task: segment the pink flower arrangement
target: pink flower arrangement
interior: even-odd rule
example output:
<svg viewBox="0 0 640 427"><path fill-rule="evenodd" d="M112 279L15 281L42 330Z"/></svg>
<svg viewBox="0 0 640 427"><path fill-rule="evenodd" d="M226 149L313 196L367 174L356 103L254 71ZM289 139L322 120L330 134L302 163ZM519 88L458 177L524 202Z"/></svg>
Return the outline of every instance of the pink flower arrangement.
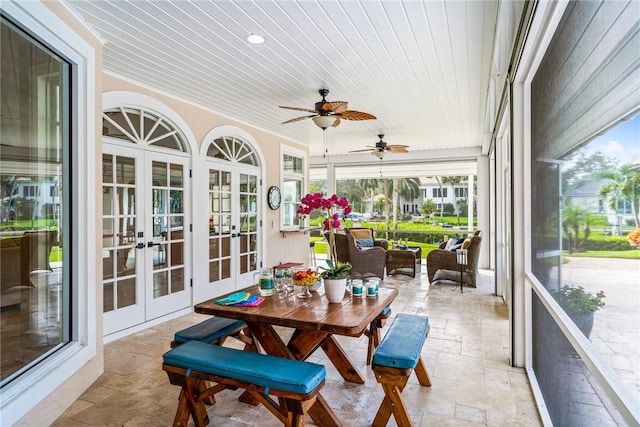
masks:
<svg viewBox="0 0 640 427"><path fill-rule="evenodd" d="M303 218L310 214L314 210L319 209L327 212L327 216L323 223L324 230L329 232L329 245L331 253L331 257L333 260L337 259L333 230L340 227L341 224L336 209L341 208L345 216L351 213L352 209L346 198L341 198L334 194L330 197L324 197L322 193L309 194L303 197L297 210L297 214Z"/></svg>

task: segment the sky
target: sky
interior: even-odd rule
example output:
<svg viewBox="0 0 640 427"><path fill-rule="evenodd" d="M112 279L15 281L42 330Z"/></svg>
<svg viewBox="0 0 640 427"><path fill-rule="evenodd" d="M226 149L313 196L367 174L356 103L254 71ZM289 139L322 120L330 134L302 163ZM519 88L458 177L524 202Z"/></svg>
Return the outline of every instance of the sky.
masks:
<svg viewBox="0 0 640 427"><path fill-rule="evenodd" d="M608 157L615 157L620 165L627 163L640 162L640 114L631 120L623 122L609 131L609 132L591 141L585 148L590 153L598 151Z"/></svg>

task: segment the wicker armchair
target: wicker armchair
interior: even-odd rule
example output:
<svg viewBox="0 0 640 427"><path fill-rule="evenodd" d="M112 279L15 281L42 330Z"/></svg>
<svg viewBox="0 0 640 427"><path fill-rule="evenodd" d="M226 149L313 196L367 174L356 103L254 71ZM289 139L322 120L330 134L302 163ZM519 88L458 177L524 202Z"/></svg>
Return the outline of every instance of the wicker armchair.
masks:
<svg viewBox="0 0 640 427"><path fill-rule="evenodd" d="M362 239L360 238L369 239L373 239L374 245L376 247L380 247L384 249L384 250L388 250L388 241L383 239L376 239L374 234L374 230L371 228L359 227L354 227L350 228L345 228L346 232L352 235L356 239Z"/></svg>
<svg viewBox="0 0 640 427"><path fill-rule="evenodd" d="M384 280L384 273L386 258L386 251L383 247L377 246L361 249L357 247L354 237L350 234L335 233L335 237L336 249L338 261L351 263L352 267L350 274L352 278L376 277Z"/></svg>
<svg viewBox="0 0 640 427"><path fill-rule="evenodd" d="M432 283L438 280L450 280L460 282L460 265L457 264L456 251L445 250L446 243L442 242L439 249L433 250L427 255L426 262L429 282ZM472 237L470 246L468 248L468 262L463 271L462 282L476 288L478 261L482 239L480 231L476 231Z"/></svg>

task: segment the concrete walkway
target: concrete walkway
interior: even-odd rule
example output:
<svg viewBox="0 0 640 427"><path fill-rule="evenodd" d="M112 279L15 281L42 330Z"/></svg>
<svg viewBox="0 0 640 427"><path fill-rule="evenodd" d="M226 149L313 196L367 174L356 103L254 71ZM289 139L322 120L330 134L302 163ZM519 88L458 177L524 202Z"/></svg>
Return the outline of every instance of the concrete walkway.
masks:
<svg viewBox="0 0 640 427"><path fill-rule="evenodd" d="M567 257L568 262L562 266L562 284L567 285L581 286L594 294L602 290L605 294L605 306L595 313L594 325L590 338L594 348L617 374L622 383L639 402L640 400L640 260L612 259L606 258Z"/></svg>

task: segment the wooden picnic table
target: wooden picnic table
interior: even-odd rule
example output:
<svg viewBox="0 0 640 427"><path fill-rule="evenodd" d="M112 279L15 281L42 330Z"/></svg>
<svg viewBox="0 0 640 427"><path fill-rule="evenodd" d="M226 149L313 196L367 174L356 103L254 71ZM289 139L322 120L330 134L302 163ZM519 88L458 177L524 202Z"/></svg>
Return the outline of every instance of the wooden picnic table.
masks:
<svg viewBox="0 0 640 427"><path fill-rule="evenodd" d="M398 290L389 288L380 288L377 298L367 297L353 298L348 293L341 303L329 303L322 287L318 291L312 292L313 297L308 299L299 299L294 292L280 292L266 298L258 307L226 306L215 303L226 295L194 305L194 310L200 313L241 320L245 322L266 353L298 360L305 360L320 347L326 354L345 381L361 384L365 382L364 378L355 367L344 350L333 335L360 337L370 324L398 295ZM309 413L316 424L323 426L337 426L341 424L322 396L319 397ZM286 327L295 329L288 343L284 343L274 326ZM244 290L258 295L258 286L253 286Z"/></svg>

